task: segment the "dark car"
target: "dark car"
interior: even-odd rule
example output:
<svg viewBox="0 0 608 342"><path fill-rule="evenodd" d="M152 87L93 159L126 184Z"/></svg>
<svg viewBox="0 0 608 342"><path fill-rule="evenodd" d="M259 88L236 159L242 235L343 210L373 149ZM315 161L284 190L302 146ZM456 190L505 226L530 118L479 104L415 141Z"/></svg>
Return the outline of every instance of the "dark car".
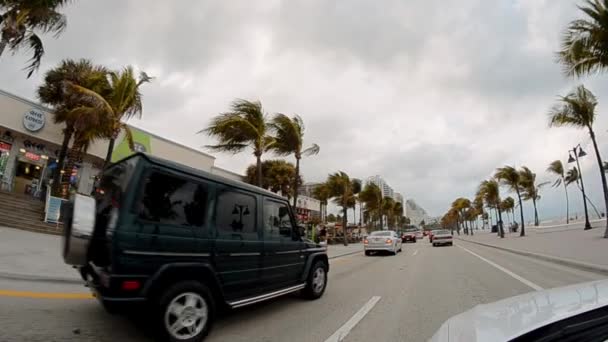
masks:
<svg viewBox="0 0 608 342"><path fill-rule="evenodd" d="M402 234L401 238L403 243L410 242L416 243L417 239L417 234L418 230L416 229L406 229Z"/></svg>
<svg viewBox="0 0 608 342"><path fill-rule="evenodd" d="M112 312L143 305L151 316L149 326L159 330L157 335L168 341L201 341L210 329L218 307L237 308L298 291L306 298L315 299L322 296L326 288L329 266L326 249L303 238L287 199L262 189L139 153L115 163L103 173L95 198L77 195L64 207L65 227L63 253L65 262L78 268L83 278L106 309Z"/></svg>

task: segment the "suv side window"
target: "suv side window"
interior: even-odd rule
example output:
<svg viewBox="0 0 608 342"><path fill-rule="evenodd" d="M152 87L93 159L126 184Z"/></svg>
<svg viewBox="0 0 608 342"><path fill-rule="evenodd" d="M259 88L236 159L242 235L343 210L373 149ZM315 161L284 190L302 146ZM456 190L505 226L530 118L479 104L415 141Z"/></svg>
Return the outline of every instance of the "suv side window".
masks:
<svg viewBox="0 0 608 342"><path fill-rule="evenodd" d="M242 239L257 240L258 236L256 223L257 219L257 212L256 199L254 196L239 192L229 190L225 190L218 193L216 208L216 221L217 231L219 236Z"/></svg>
<svg viewBox="0 0 608 342"><path fill-rule="evenodd" d="M167 174L158 172L153 172L146 179L142 198L139 204L138 214L140 219L147 221L165 224L196 227L200 227L204 226L207 201L208 190L206 185Z"/></svg>
<svg viewBox="0 0 608 342"><path fill-rule="evenodd" d="M291 238L293 234L293 227L291 217L289 213L289 209L288 204L266 199L264 201L264 238L271 240L279 240L282 238Z"/></svg>

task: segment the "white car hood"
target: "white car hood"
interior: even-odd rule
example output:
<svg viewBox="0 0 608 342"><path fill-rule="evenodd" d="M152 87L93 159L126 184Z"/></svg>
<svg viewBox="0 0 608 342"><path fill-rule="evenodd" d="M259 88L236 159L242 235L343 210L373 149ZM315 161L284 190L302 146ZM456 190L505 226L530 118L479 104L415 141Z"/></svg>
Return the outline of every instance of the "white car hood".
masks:
<svg viewBox="0 0 608 342"><path fill-rule="evenodd" d="M434 342L441 341L457 342L462 341L470 342L479 341L507 341L548 324L598 308L608 305L608 279L523 294L488 304L478 305L472 309L452 317L445 322L430 340Z"/></svg>

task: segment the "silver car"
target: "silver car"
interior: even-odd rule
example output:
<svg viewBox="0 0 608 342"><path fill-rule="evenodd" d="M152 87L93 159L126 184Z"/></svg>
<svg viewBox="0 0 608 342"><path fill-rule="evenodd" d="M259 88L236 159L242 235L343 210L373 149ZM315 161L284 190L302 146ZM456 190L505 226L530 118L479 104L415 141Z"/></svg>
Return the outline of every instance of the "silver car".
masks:
<svg viewBox="0 0 608 342"><path fill-rule="evenodd" d="M379 251L385 251L389 252L394 255L402 250L402 241L395 231L390 230L374 231L364 239L364 247L365 255L369 256L372 252Z"/></svg>
<svg viewBox="0 0 608 342"><path fill-rule="evenodd" d="M453 244L453 238L451 232L448 230L438 230L434 232L432 242L433 246L443 245L447 245L452 246Z"/></svg>

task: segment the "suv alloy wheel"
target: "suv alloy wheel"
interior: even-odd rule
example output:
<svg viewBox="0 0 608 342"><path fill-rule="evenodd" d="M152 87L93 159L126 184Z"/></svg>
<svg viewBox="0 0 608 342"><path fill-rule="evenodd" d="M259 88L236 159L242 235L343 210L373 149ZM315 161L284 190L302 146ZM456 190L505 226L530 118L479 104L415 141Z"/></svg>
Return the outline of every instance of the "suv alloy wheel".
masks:
<svg viewBox="0 0 608 342"><path fill-rule="evenodd" d="M175 284L169 287L161 296L158 305L156 316L163 340L174 342L195 342L202 341L205 336L209 333L214 318L215 310L215 304L210 290L202 283L195 281L183 281Z"/></svg>
<svg viewBox="0 0 608 342"><path fill-rule="evenodd" d="M323 294L325 290L327 283L327 267L323 261L316 261L310 271L309 275L307 279L306 287L302 290L305 297L309 299L315 299L320 298Z"/></svg>

